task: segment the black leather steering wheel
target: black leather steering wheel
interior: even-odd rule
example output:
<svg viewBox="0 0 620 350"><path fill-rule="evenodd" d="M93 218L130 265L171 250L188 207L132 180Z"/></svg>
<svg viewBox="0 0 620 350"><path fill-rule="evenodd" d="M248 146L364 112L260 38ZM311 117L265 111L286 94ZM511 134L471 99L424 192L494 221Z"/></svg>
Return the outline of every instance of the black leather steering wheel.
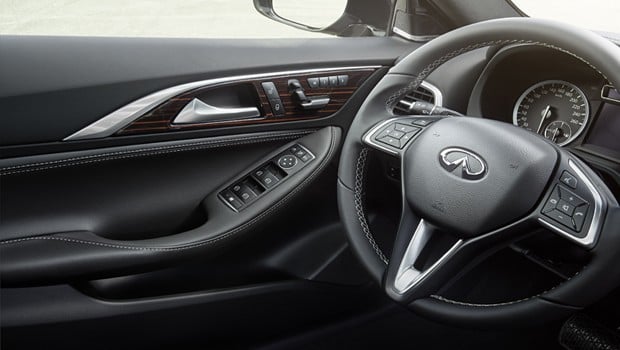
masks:
<svg viewBox="0 0 620 350"><path fill-rule="evenodd" d="M339 167L338 199L340 211L352 248L371 274L391 298L410 307L419 314L446 322L482 325L533 324L563 317L600 299L620 283L617 255L620 248L620 210L614 196L595 172L573 154L530 132L506 123L472 117L435 117L397 116L391 111L401 97L417 88L428 75L448 60L478 48L514 44L538 45L561 51L586 63L611 83L620 86L620 48L596 34L555 22L525 18L511 18L481 22L452 31L431 41L398 62L376 86L358 112L346 137ZM591 259L586 267L567 281L548 291L522 300L510 300L495 304L471 304L443 298L436 293L476 259L507 245L542 226L589 252ZM369 152L384 152L401 159L403 209L394 247L389 260L377 245L368 223L364 206L366 158ZM449 243L442 254L433 260L419 262L423 249L440 232L449 233ZM396 128L403 132L403 138L391 144L379 140ZM557 206L560 201L568 206L565 213Z"/></svg>

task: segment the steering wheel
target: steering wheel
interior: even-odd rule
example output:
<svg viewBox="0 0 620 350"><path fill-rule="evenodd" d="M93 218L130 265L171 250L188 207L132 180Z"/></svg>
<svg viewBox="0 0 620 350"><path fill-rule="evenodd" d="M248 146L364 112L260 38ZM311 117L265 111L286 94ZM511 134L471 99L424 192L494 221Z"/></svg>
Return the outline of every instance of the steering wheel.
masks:
<svg viewBox="0 0 620 350"><path fill-rule="evenodd" d="M352 248L369 272L391 298L430 318L450 323L488 326L530 324L559 319L595 302L620 284L617 254L620 249L620 211L616 199L598 175L575 155L537 135L507 123L474 117L418 116L395 115L392 108L404 95L415 90L430 73L449 60L477 48L515 44L539 45L566 53L586 63L611 83L620 86L620 48L596 34L555 22L525 18L509 18L476 23L447 33L420 47L392 67L368 96L353 121L344 143L339 168L338 199L341 217ZM443 298L438 292L479 259L519 239L541 226L589 252L591 258L585 268L568 280L548 291L522 300L513 300L492 304L474 304ZM369 152L383 152L401 159L402 213L391 255L388 259L377 244L368 222L364 201L366 189L366 161ZM425 247L438 240L449 243L434 260L425 255Z"/></svg>

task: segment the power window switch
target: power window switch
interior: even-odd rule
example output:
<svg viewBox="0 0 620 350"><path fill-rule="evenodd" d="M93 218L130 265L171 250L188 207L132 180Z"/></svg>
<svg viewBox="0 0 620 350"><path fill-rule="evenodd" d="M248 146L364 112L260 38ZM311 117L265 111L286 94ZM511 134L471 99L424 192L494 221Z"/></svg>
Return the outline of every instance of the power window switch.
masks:
<svg viewBox="0 0 620 350"><path fill-rule="evenodd" d="M243 184L238 184L233 186L232 188L232 192L238 196L243 202L247 204L257 197L256 193L253 192L250 188L250 187L245 184L241 183Z"/></svg>
<svg viewBox="0 0 620 350"><path fill-rule="evenodd" d="M225 190L221 195L225 202L227 203L235 209L238 210L242 208L244 204L229 190Z"/></svg>
<svg viewBox="0 0 620 350"><path fill-rule="evenodd" d="M253 171L253 175L257 181L261 184L267 189L268 189L276 185L276 183L280 180L266 167Z"/></svg>
<svg viewBox="0 0 620 350"><path fill-rule="evenodd" d="M348 80L349 76L347 75L340 75L336 78L338 78L338 86L346 86L348 84Z"/></svg>
<svg viewBox="0 0 620 350"><path fill-rule="evenodd" d="M267 171L263 177L257 180L267 189L271 188L276 185L278 181L279 181L277 177L272 174L271 172Z"/></svg>
<svg viewBox="0 0 620 350"><path fill-rule="evenodd" d="M321 88L325 87L329 87L329 77L320 77L319 79L319 83Z"/></svg>

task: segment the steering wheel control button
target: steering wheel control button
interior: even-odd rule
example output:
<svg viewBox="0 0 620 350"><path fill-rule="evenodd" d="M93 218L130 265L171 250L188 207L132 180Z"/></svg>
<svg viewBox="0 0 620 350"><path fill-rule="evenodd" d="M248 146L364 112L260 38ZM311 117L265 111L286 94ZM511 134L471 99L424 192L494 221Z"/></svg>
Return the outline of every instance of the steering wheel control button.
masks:
<svg viewBox="0 0 620 350"><path fill-rule="evenodd" d="M416 128L409 125L404 124L400 123L396 123L395 126L395 130L398 131L405 133L408 133L415 130L420 130Z"/></svg>
<svg viewBox="0 0 620 350"><path fill-rule="evenodd" d="M574 222L576 227L576 231L581 231L582 228L588 211L589 206L587 203L576 208L572 216Z"/></svg>
<svg viewBox="0 0 620 350"><path fill-rule="evenodd" d="M385 136L378 140L380 142L396 148L401 149L401 143L399 139L389 136Z"/></svg>
<svg viewBox="0 0 620 350"><path fill-rule="evenodd" d="M570 216L556 209L550 212L544 214L547 216L565 226L573 230L575 230L576 229L572 219Z"/></svg>
<svg viewBox="0 0 620 350"><path fill-rule="evenodd" d="M559 186L556 186L547 200L542 210L542 213L546 213L551 211L555 209L560 201L560 199Z"/></svg>
<svg viewBox="0 0 620 350"><path fill-rule="evenodd" d="M567 171L564 171L561 176L560 179L561 182L573 189L576 189L577 187L578 182L577 178Z"/></svg>
<svg viewBox="0 0 620 350"><path fill-rule="evenodd" d="M581 198L574 193L567 189L561 186L559 186L560 198L565 201L569 204L575 207L577 207L587 202Z"/></svg>
<svg viewBox="0 0 620 350"><path fill-rule="evenodd" d="M264 82L261 84L266 95L269 100L274 99L280 99L280 97L276 88L275 84L272 82Z"/></svg>
<svg viewBox="0 0 620 350"><path fill-rule="evenodd" d="M308 78L307 80L309 87L314 89L315 88L319 88L320 84L318 76L317 78Z"/></svg>
<svg viewBox="0 0 620 350"><path fill-rule="evenodd" d="M284 155L278 160L278 164L281 168L286 169L290 169L294 167L297 163L297 159L295 156L291 155Z"/></svg>
<svg viewBox="0 0 620 350"><path fill-rule="evenodd" d="M395 125L396 124L392 123L380 130L375 137L376 140L378 140L386 136L387 136L395 130Z"/></svg>
<svg viewBox="0 0 620 350"><path fill-rule="evenodd" d="M403 135L404 137L405 133L397 130L393 130L387 135L393 138L399 139L400 140Z"/></svg>
<svg viewBox="0 0 620 350"><path fill-rule="evenodd" d="M223 192L222 191L221 196L226 203L230 205L233 209L238 210L242 208L244 204L229 190L227 190Z"/></svg>
<svg viewBox="0 0 620 350"><path fill-rule="evenodd" d="M429 125L435 121L432 119L419 118L412 121L412 124L418 126L425 127Z"/></svg>
<svg viewBox="0 0 620 350"><path fill-rule="evenodd" d="M563 213L569 216L572 216L575 209L575 207L563 200L562 201L561 199L556 208Z"/></svg>

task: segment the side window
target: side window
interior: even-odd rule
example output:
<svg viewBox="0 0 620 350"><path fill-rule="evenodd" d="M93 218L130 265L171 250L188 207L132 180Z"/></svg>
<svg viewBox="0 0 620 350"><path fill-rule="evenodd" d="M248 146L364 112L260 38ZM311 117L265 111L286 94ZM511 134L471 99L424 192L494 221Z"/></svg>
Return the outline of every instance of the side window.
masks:
<svg viewBox="0 0 620 350"><path fill-rule="evenodd" d="M347 13L348 9L356 6L347 3L366 3L366 0L270 0L266 1L254 0L144 0L138 1L116 0L27 0L13 1L7 0L2 2L0 14L0 35L60 35L130 37L241 38L277 38L326 37L338 35L350 25L364 22L353 14ZM269 4L271 13L268 17L261 9L265 10L264 4ZM376 2L384 7L390 2L380 0ZM329 28L335 23L339 24L334 28Z"/></svg>

